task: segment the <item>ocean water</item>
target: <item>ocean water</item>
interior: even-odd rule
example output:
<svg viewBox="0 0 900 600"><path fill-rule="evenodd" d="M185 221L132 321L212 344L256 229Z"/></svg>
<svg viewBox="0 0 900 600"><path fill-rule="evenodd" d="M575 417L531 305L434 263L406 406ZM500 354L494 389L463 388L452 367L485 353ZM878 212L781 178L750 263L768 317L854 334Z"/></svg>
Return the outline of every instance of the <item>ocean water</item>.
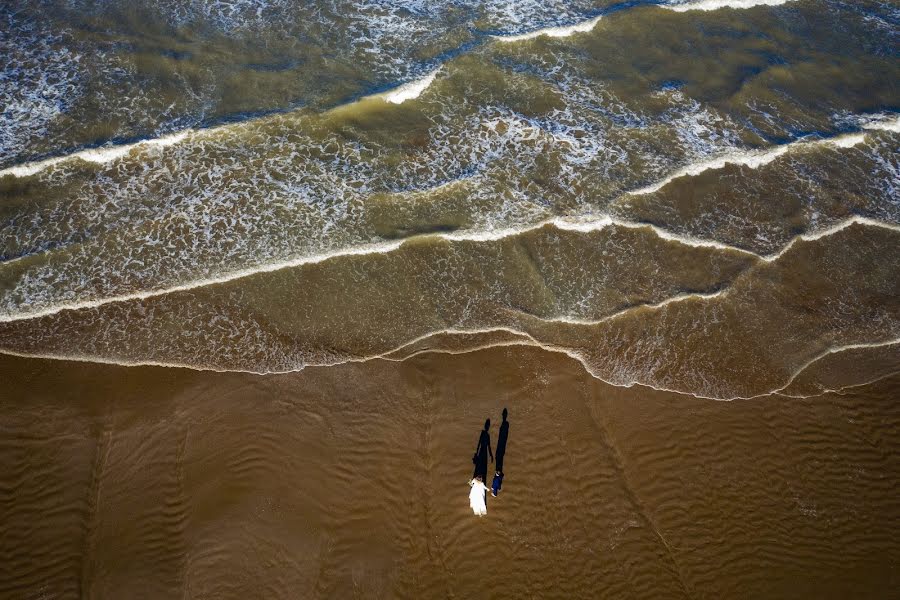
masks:
<svg viewBox="0 0 900 600"><path fill-rule="evenodd" d="M900 366L900 4L891 0L545 0L136 0L30 0L0 5L0 353L54 363L61 360L271 376L375 362L407 361L424 354L451 355L526 346L565 356L601 385L676 394L691 401L797 402L889 381Z"/></svg>
<svg viewBox="0 0 900 600"><path fill-rule="evenodd" d="M660 4L355 2L119 3L36 3L5 11L2 238L0 344L6 351L36 355L266 373L375 356L446 331L512 330L576 356L598 377L615 384L641 384L721 399L773 392L825 355L867 346L877 355L898 339L897 237L899 233L896 7L888 3L732 2ZM723 359L700 358L687 340L695 340Z"/></svg>

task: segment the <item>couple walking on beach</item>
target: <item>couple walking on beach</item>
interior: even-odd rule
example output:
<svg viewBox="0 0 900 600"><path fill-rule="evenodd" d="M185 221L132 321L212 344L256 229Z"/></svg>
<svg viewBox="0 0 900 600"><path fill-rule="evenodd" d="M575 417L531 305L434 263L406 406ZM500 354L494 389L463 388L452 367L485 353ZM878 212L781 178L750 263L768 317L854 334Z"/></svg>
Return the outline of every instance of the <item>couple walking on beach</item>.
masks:
<svg viewBox="0 0 900 600"><path fill-rule="evenodd" d="M488 489L485 484L487 478L488 456L493 463L495 457L492 451L489 431L491 423L487 418L483 429L480 433L478 443L472 459L475 466L472 478L470 482L471 489L469 495L470 505L475 515L482 516L486 514L486 496ZM509 430L508 411L504 408L502 414L502 421L497 440L496 467L491 489L492 496L496 497L499 493L503 477L503 466Z"/></svg>

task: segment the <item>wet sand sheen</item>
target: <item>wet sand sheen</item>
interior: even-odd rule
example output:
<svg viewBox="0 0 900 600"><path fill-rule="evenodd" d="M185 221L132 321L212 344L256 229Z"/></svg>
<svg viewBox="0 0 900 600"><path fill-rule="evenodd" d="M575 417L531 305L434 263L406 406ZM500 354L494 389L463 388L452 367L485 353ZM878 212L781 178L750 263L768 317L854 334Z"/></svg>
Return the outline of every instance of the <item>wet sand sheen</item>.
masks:
<svg viewBox="0 0 900 600"><path fill-rule="evenodd" d="M761 598L765 597L886 598L897 587L899 442L898 376L871 385L803 400L779 396L724 404L640 388L616 388L593 380L574 359L535 348L507 347L454 355L425 352L401 362L378 360L274 376L225 374L145 367L137 368L1 357L3 427L0 460L5 475L0 494L0 597L358 597ZM491 417L494 444L503 406L509 408L511 424L502 495L489 501L487 518L474 518L467 505L469 462L483 418Z"/></svg>

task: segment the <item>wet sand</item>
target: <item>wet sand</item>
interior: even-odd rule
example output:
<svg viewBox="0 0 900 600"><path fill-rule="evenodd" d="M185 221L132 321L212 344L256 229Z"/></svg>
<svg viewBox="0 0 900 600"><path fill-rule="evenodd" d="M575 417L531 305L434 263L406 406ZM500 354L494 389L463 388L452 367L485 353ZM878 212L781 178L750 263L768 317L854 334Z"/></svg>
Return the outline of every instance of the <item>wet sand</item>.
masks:
<svg viewBox="0 0 900 600"><path fill-rule="evenodd" d="M898 590L900 445L900 377L803 400L778 395L749 401L718 402L641 387L617 388L592 379L576 360L538 348L510 346L459 354L426 353L398 362L378 360L269 376L0 357L0 474L0 598L530 598L890 598ZM472 455L484 418L491 418L494 445L503 408L508 407L510 424L503 488L483 519L471 515L467 497Z"/></svg>

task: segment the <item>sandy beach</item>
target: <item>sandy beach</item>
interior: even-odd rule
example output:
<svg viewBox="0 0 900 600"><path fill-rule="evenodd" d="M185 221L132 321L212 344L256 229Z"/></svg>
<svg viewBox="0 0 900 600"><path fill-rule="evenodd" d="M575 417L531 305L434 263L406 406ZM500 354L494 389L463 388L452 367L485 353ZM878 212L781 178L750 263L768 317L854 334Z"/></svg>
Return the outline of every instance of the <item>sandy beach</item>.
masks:
<svg viewBox="0 0 900 600"><path fill-rule="evenodd" d="M10 598L130 597L409 598L681 598L888 598L897 587L897 535L900 407L895 402L900 383L896 377L843 392L801 400L775 396L751 401L717 402L638 387L617 389L590 378L575 360L542 349L510 346L455 355L427 353L399 362L379 360L274 376L223 374L171 368L135 368L5 357L2 361L2 513L2 596ZM472 515L467 502L472 453L484 418L493 418L492 444L504 406L510 423L503 488L482 519Z"/></svg>

